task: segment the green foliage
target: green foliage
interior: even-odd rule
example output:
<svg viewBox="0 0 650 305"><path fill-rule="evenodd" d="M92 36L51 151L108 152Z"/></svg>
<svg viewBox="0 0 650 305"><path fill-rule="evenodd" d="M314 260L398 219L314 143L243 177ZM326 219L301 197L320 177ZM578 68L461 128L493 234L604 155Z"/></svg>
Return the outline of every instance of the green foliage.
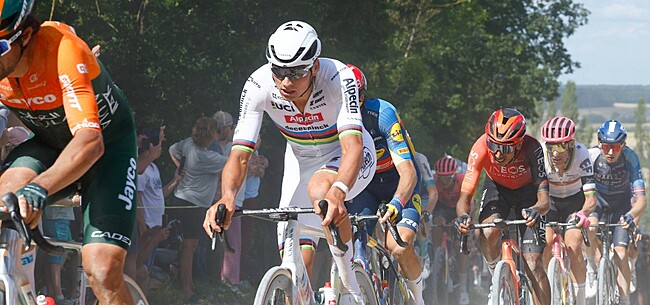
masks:
<svg viewBox="0 0 650 305"><path fill-rule="evenodd" d="M636 143L635 150L640 160L642 166L645 167L649 166L649 159L648 155L650 147L649 148L650 143L648 143L648 136L647 132L644 128L644 124L646 123L646 116L647 108L644 99L639 99L635 113L635 128L634 132Z"/></svg>

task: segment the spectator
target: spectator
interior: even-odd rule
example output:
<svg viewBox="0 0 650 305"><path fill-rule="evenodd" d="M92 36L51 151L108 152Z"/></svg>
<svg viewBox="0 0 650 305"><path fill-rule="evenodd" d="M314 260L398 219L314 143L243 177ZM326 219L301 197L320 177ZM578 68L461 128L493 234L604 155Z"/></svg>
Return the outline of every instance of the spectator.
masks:
<svg viewBox="0 0 650 305"><path fill-rule="evenodd" d="M250 160L250 165L248 168L245 186L245 190L243 206L247 209L254 209L258 208L256 199L259 193L261 179L264 175L269 163L266 157L258 154L256 149ZM242 230L241 235L242 239L241 251L246 261L251 261L255 260L253 248L253 219L249 217L241 218L241 226ZM258 271L253 264L242 264L241 267L241 273L247 277L248 282L259 279L264 274L257 274ZM258 148L261 142L258 140Z"/></svg>
<svg viewBox="0 0 650 305"><path fill-rule="evenodd" d="M67 198L59 201L56 204L45 207L43 217L43 230L44 236L50 237L56 240L63 241L68 241L72 240L70 225L75 218L73 209L74 203L72 199ZM62 291L61 280L61 270L66 257L65 255L60 256L47 254L48 268L48 277L46 278L47 290L50 295L54 296L56 304L71 305L75 302L65 298Z"/></svg>
<svg viewBox="0 0 650 305"><path fill-rule="evenodd" d="M229 241L231 246L234 250L234 253L224 252L221 274L221 279L223 284L236 293L241 294L239 287L240 283L240 277L242 241L241 236L241 218L234 218L228 231L226 231L226 237ZM221 149L225 158L229 155L232 144L232 140L234 132L235 124L231 114L223 111L218 111L212 117L216 122L219 133L218 141L213 144L213 148L216 150ZM244 186L239 192L235 201L235 205L239 208L243 208L244 196L246 191ZM215 195L215 199L220 199L220 192ZM221 189L219 180L218 190ZM214 145L220 146L215 148Z"/></svg>
<svg viewBox="0 0 650 305"><path fill-rule="evenodd" d="M2 148L0 155L0 159L4 160L10 151L19 144L25 141L34 135L26 128L21 126L14 126L6 129L7 142Z"/></svg>
<svg viewBox="0 0 650 305"><path fill-rule="evenodd" d="M163 187L159 170L155 162L151 162L146 168L143 173L138 176L138 202L142 207L136 215L137 227L140 233L140 248L138 249L136 265L137 265L138 282L142 288L146 290L148 286L148 266L146 265L159 243L164 240L169 236L169 232L168 228L164 227L163 219L165 199L179 183L182 177L177 169L173 179ZM160 156L162 139L164 141L164 127L158 128L147 128L140 131L138 136L143 135L142 145L138 152L141 154L151 155L152 161L157 160Z"/></svg>
<svg viewBox="0 0 650 305"><path fill-rule="evenodd" d="M171 201L172 205L186 207L182 209L177 209L170 213L171 217L181 220L183 238L180 257L180 271L182 292L186 300L194 301L198 299L192 291L192 270L193 256L197 249L199 236L202 232L201 221L204 217L207 207L212 205L217 186L216 182L219 174L225 165L226 157L219 153L209 150L208 146L218 139L219 134L215 120L208 117L199 117L192 128L192 136L174 144L168 149L172 160L183 174L182 180L176 188Z"/></svg>

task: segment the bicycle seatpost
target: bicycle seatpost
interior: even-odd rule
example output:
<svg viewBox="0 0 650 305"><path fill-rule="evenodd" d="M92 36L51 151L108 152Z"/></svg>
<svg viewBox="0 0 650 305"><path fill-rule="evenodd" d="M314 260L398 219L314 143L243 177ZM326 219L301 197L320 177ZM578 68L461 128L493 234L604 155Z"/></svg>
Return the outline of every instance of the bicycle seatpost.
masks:
<svg viewBox="0 0 650 305"><path fill-rule="evenodd" d="M342 241L338 228L332 220L328 226L328 228L332 236L333 241L333 245L342 251L345 252L348 250L348 246ZM323 219L326 215L328 210L328 202L325 200L321 200L318 204L321 211L321 215Z"/></svg>

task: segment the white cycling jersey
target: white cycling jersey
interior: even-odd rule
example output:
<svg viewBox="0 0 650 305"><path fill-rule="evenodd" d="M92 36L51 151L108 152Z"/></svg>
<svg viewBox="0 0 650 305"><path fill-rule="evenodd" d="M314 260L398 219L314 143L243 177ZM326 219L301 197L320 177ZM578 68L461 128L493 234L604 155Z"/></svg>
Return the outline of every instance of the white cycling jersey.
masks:
<svg viewBox="0 0 650 305"><path fill-rule="evenodd" d="M317 170L337 171L342 153L338 138L348 134L357 134L362 136L364 148L364 160L356 182L351 188L345 200L350 200L364 189L373 178L376 167L376 156L372 137L363 127L358 100L358 90L356 80L351 70L344 64L336 60L325 58L319 58L320 67L315 78L311 95L302 114L293 102L283 99L273 79L270 64L264 65L250 75L243 89L240 100L240 114L234 136L232 149L237 149L252 152L255 148L265 111L288 141L285 157L285 165L280 206L311 207L312 203L307 193L307 186L310 179ZM299 215L299 221L304 224L320 228L320 218L316 215ZM278 228L278 241L280 245L285 241L285 223L279 223ZM302 233L301 239L308 238L315 244L317 237Z"/></svg>
<svg viewBox="0 0 650 305"><path fill-rule="evenodd" d="M560 175L557 170L553 167L550 155L545 145L542 145L545 158L545 168L550 187L549 191L551 196L559 198L564 198L577 194L582 188L583 192L595 190L595 184L592 179L588 179L589 182L583 185L582 181L583 177L593 177L593 168L588 149L581 143L575 141L574 155L570 162L569 169Z"/></svg>
<svg viewBox="0 0 650 305"><path fill-rule="evenodd" d="M250 75L243 89L240 100L240 116L234 136L232 149L238 149L253 152L261 126L264 111L268 114L292 147L295 154L298 159L304 158L321 157L341 147L338 142L339 137L349 133L356 133L361 135L363 128L362 120L358 100L358 91L356 82L353 72L342 63L336 60L325 58L319 58L320 67L316 76L313 90L303 113L298 110L292 102L284 99L275 85L272 75L270 64L264 65Z"/></svg>

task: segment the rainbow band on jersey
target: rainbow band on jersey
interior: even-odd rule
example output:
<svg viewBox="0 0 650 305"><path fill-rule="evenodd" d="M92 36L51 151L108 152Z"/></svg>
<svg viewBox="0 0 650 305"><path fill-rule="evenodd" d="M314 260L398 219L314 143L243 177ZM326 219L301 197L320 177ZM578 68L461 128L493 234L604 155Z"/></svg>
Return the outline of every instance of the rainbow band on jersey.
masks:
<svg viewBox="0 0 650 305"><path fill-rule="evenodd" d="M237 139L233 141L233 146L232 144L231 150L239 150L244 151L249 153L253 153L255 149L256 145L256 143L251 141Z"/></svg>
<svg viewBox="0 0 650 305"><path fill-rule="evenodd" d="M362 126L358 125L346 125L340 128L339 127L339 131L338 138L340 139L345 136L349 134L355 135L362 136Z"/></svg>

